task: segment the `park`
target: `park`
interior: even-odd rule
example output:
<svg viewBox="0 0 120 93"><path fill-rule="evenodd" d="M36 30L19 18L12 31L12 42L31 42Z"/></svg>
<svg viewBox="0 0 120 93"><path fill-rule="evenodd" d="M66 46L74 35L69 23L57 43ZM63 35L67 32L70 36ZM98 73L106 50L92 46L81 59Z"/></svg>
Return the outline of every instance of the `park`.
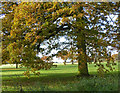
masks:
<svg viewBox="0 0 120 93"><path fill-rule="evenodd" d="M15 65L10 66L10 65L3 66L2 71L2 87L3 91L19 91L20 89L20 85L22 85L23 92L24 91L117 91L118 89L118 63L115 67L115 70L102 77L98 76L100 75L97 76L97 68L95 68L93 64L89 64L89 73L94 76L89 77L85 77L77 78L76 76L78 71L77 66L77 64L71 65L73 64L62 65L64 64L58 64L58 66L59 67L55 68L54 67L49 70L41 70L40 72L40 76L35 76L33 73L30 78L31 79L29 79L23 75L25 68L20 68L16 69L15 66Z"/></svg>
<svg viewBox="0 0 120 93"><path fill-rule="evenodd" d="M113 92L115 93L119 91L119 75L120 55L120 42L119 19L119 2L65 2L1 2L2 12L2 22L1 39L2 43L0 42L1 47L0 54L2 62L0 65L0 72L1 86L2 92L30 93L49 92L78 92L82 93L87 92Z"/></svg>

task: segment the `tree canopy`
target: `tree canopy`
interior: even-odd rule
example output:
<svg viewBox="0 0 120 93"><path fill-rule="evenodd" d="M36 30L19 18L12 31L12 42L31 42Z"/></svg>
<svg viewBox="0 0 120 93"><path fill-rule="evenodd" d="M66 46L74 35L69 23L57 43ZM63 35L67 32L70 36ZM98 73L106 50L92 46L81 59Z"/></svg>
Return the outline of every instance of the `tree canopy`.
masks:
<svg viewBox="0 0 120 93"><path fill-rule="evenodd" d="M110 71L101 64L102 60L101 59L105 58L107 62L107 66L112 70L112 65L115 65L115 63L108 48L108 46L118 49L118 44L119 44L118 40L119 36L118 29L119 24L118 23L119 6L119 2L114 3L114 2L95 3L75 2L60 2L62 3L56 2L22 2L18 4L16 3L5 2L7 3L3 3L3 12L5 15L2 22L3 22L2 35L3 35L2 42L3 40L2 47L2 61L3 63L7 62L12 63L16 62L18 63L22 63L23 66L34 69L33 72L37 70L38 67L44 68L45 62L36 55L40 52L44 52L47 51L41 48L40 49L41 44L45 41L48 40L48 48L49 52L53 49L57 49L57 47L59 47L63 44L68 44L68 46L72 43L64 41L60 46L59 42L55 43L51 42L57 39L61 36L66 36L68 40L73 40L73 44L72 45L77 49L74 51L78 53L77 61L78 59L78 65L79 75L89 75L88 71L87 62L87 57L91 58L92 59L96 58L95 62L94 63L99 67L98 72L105 72ZM116 16L113 21L113 18L111 16Z"/></svg>

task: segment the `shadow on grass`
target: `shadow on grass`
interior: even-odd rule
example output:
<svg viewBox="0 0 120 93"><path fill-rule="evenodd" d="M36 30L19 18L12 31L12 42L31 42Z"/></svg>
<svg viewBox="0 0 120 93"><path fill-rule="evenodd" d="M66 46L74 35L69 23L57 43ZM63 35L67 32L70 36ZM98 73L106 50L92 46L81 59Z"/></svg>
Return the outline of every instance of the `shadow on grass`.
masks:
<svg viewBox="0 0 120 93"><path fill-rule="evenodd" d="M3 80L3 85L12 86L16 86L14 85L20 84L24 86L29 86L27 85L36 84L34 83L38 82L42 84L55 84L56 82L59 83L59 82L64 83L72 81L76 79L75 75L77 74L75 73L56 73L58 74L52 73L45 73L47 74L44 73L40 74L40 76L36 76L32 74L30 78L28 79L29 78L22 76L24 75L20 75L20 74L16 76L14 75L4 75L1 77L6 77L8 78Z"/></svg>
<svg viewBox="0 0 120 93"><path fill-rule="evenodd" d="M24 70L19 69L21 70L3 70L0 72L10 72L13 71L11 72L22 71L27 71L23 69Z"/></svg>
<svg viewBox="0 0 120 93"><path fill-rule="evenodd" d="M80 79L76 77L77 73L41 73L40 76L36 76L32 74L31 73L31 77L29 79L26 77L20 74L18 76L18 73L15 77L15 75L3 75L3 77L7 77L8 78L2 81L3 85L8 86L14 86L18 85L27 86L36 85L36 83L42 84L44 85L48 84L46 85L51 85L51 84L53 85L57 83L58 84L63 83L61 84L66 84L74 81L78 79L78 80ZM105 75L105 77L114 76L116 77L118 74L118 72L112 72L114 73L109 73ZM83 78L87 78L89 79L93 77L80 77Z"/></svg>
<svg viewBox="0 0 120 93"><path fill-rule="evenodd" d="M1 69L0 70L2 72L8 72L15 71L13 72L20 71L26 71L26 69L24 68L16 68L18 69L14 68L3 68ZM50 70L49 68L49 72L51 70L62 70L57 68L52 68ZM41 70L43 70L42 68ZM47 71L47 70L46 69L46 71Z"/></svg>
<svg viewBox="0 0 120 93"><path fill-rule="evenodd" d="M68 70L68 72L71 72L67 69L66 68L68 66L57 66L60 68L52 68L48 70L41 70L40 73L41 73L40 76L36 76L32 74L31 73L30 79L29 79L22 74L24 70L25 71L26 71L25 68L17 68L19 69L13 68L3 68L2 71L3 72L7 73L8 72L8 76L7 74L5 76L4 74L2 75L3 79L2 85L3 84L5 86L13 86L20 85L20 84L24 86L35 85L36 85L36 83L42 84L46 84L48 85L50 84L61 83L65 84L69 82L75 81L75 80L80 78L76 78L77 72L71 73L66 73L65 74L66 70ZM73 67L77 67L77 65L67 65L71 68L70 69ZM96 72L90 72L91 75L96 75ZM113 75L115 75L119 73L117 72L112 72L112 76ZM59 70L61 71L58 71L62 73L55 72L55 70ZM107 73L109 74L106 74L106 76L109 76L111 73ZM90 77L81 77L84 78L92 78ZM22 71L20 75L19 71ZM65 72L61 72L62 70L65 71ZM9 74L11 72L12 70L12 73L12 74ZM15 74L13 74L15 72L18 72ZM51 72L52 70L52 74Z"/></svg>

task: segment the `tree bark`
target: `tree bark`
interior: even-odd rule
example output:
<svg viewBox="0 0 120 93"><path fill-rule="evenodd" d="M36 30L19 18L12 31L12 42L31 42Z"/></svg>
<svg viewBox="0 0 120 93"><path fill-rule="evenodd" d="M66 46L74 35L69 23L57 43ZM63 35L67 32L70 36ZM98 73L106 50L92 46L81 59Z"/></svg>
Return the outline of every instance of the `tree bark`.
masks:
<svg viewBox="0 0 120 93"><path fill-rule="evenodd" d="M119 49L118 56L118 62L120 62L120 51Z"/></svg>
<svg viewBox="0 0 120 93"><path fill-rule="evenodd" d="M78 55L78 73L79 71L78 76L89 76L88 69L87 61L86 52L85 38L85 34L81 33L81 31L80 31L77 37L77 41Z"/></svg>
<svg viewBox="0 0 120 93"><path fill-rule="evenodd" d="M72 59L72 61L72 66L74 63Z"/></svg>
<svg viewBox="0 0 120 93"><path fill-rule="evenodd" d="M73 58L74 54L73 56L73 50L72 51L72 66L74 63ZM73 48L73 44L72 43L72 48Z"/></svg>
<svg viewBox="0 0 120 93"><path fill-rule="evenodd" d="M83 23L85 21L83 17L81 18L76 18L76 24L77 24L81 23L81 24L77 26L76 32L77 32L76 34L77 38L77 42L78 54L78 73L79 71L78 76L89 76L88 69L87 61L86 50L86 44L85 46L86 42L86 37L84 32L86 31L84 31L85 29L84 23L82 26L82 21ZM84 7L80 6L79 11L79 13L82 13L83 8Z"/></svg>
<svg viewBox="0 0 120 93"><path fill-rule="evenodd" d="M16 63L16 70L18 67L18 63Z"/></svg>
<svg viewBox="0 0 120 93"><path fill-rule="evenodd" d="M66 64L66 58L64 64L65 66Z"/></svg>

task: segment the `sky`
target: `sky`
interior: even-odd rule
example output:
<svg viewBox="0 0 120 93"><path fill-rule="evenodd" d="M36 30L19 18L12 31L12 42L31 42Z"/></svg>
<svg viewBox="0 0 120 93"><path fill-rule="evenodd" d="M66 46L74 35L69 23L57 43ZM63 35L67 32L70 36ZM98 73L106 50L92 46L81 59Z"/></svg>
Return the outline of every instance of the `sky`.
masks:
<svg viewBox="0 0 120 93"><path fill-rule="evenodd" d="M0 15L0 19L1 19L6 16L4 15Z"/></svg>
<svg viewBox="0 0 120 93"><path fill-rule="evenodd" d="M53 58L52 62L53 61L54 62L63 63L65 61L60 58L54 57ZM112 56L114 54L118 54L117 50L112 50L114 51L111 51ZM60 42L64 42L66 39L63 37L61 37L60 40ZM56 50L52 50L51 54L57 53L57 51ZM39 57L43 57L41 53L39 53L38 57L39 55ZM47 47L45 45L42 47ZM71 61L69 59L66 61ZM111 48L109 45L108 48Z"/></svg>

